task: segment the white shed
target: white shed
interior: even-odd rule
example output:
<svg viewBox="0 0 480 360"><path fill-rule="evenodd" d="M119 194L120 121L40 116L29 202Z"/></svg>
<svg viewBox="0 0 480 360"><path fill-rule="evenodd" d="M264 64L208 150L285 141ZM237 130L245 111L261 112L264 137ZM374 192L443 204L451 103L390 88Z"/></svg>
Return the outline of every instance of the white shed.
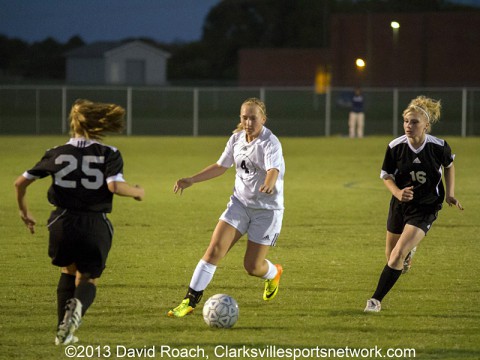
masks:
<svg viewBox="0 0 480 360"><path fill-rule="evenodd" d="M167 60L171 55L157 47L142 41L136 40L129 42L97 42L71 51L66 54L66 82L72 84L94 84L123 85L166 85L167 81Z"/></svg>

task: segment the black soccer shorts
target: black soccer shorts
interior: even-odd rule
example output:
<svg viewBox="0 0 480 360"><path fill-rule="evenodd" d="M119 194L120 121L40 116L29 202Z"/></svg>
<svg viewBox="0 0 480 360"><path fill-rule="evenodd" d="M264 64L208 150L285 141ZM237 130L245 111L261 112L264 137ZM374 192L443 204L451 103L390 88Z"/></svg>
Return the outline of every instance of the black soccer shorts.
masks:
<svg viewBox="0 0 480 360"><path fill-rule="evenodd" d="M52 260L52 264L61 267L69 266L74 263L80 273L84 274L92 278L99 278L105 268L108 255L112 242L113 232L113 228L105 213L85 212L78 212L65 209L57 209L52 212L48 221L48 227L50 232L48 253Z"/></svg>
<svg viewBox="0 0 480 360"><path fill-rule="evenodd" d="M393 196L390 204L387 222L387 230L392 233L397 234L401 234L406 224L412 225L421 229L427 234L433 223L437 218L440 207L439 205L431 206L419 206L418 204L406 203L401 202Z"/></svg>

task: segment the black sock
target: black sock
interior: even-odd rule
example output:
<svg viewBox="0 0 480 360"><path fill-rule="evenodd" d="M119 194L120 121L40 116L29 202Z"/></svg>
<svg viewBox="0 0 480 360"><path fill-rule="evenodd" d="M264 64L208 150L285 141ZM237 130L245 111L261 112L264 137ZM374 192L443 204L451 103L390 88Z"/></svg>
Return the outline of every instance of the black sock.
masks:
<svg viewBox="0 0 480 360"><path fill-rule="evenodd" d="M382 301L383 299L391 289L394 285L400 276L403 270L398 270L390 268L387 263L384 268L382 272L375 292L372 297L373 298Z"/></svg>
<svg viewBox="0 0 480 360"><path fill-rule="evenodd" d="M200 301L203 295L203 291L196 291L189 287L186 295L184 299L188 298L189 300L190 298L190 303L189 303L194 309L196 306Z"/></svg>
<svg viewBox="0 0 480 360"><path fill-rule="evenodd" d="M75 289L75 282L76 276L64 273L61 273L57 287L57 304L58 324L60 324L64 317L65 313L65 308L67 300L68 300L74 297Z"/></svg>
<svg viewBox="0 0 480 360"><path fill-rule="evenodd" d="M89 307L90 307L94 300L96 295L96 285L92 284L93 283L82 281L77 287L75 291L74 297L78 299L82 304L82 317L86 312Z"/></svg>

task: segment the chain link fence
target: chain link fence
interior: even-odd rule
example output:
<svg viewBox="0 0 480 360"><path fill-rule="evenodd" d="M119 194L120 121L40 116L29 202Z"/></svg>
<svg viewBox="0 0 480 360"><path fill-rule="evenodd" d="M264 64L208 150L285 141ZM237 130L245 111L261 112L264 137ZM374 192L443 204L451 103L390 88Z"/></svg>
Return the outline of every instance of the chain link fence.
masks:
<svg viewBox="0 0 480 360"><path fill-rule="evenodd" d="M348 99L354 89L332 88L323 94L316 93L314 87L270 88L259 88L223 87L219 88L171 87L85 87L63 86L0 86L0 135L29 134L65 134L69 132L68 115L72 103L79 98L116 103L127 109L127 126L124 132L128 135L207 136L224 136L232 131L238 122L240 105L247 97L257 97L266 102L268 115L267 125L279 136L346 136L348 132ZM442 115L439 123L434 126L432 133L436 135L465 136L480 136L480 88L363 88L365 102L365 135L403 135L402 113L410 101L419 94L442 100Z"/></svg>

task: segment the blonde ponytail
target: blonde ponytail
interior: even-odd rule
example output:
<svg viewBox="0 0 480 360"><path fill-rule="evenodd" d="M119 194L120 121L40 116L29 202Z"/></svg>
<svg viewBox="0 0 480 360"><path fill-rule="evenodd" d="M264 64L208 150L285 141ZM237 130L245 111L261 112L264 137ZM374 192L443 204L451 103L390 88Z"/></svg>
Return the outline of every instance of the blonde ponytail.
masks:
<svg viewBox="0 0 480 360"><path fill-rule="evenodd" d="M424 114L427 120L430 125L429 130L431 126L439 121L441 113L441 101L429 98L425 96L421 95L411 101L406 109L404 110L403 115L404 117L409 113L413 111L418 112Z"/></svg>
<svg viewBox="0 0 480 360"><path fill-rule="evenodd" d="M125 111L121 106L114 104L93 102L85 99L77 99L72 107L69 118L70 118L70 135L72 136L79 135L88 139L98 140L105 136L105 132L121 132L124 127L124 119Z"/></svg>

